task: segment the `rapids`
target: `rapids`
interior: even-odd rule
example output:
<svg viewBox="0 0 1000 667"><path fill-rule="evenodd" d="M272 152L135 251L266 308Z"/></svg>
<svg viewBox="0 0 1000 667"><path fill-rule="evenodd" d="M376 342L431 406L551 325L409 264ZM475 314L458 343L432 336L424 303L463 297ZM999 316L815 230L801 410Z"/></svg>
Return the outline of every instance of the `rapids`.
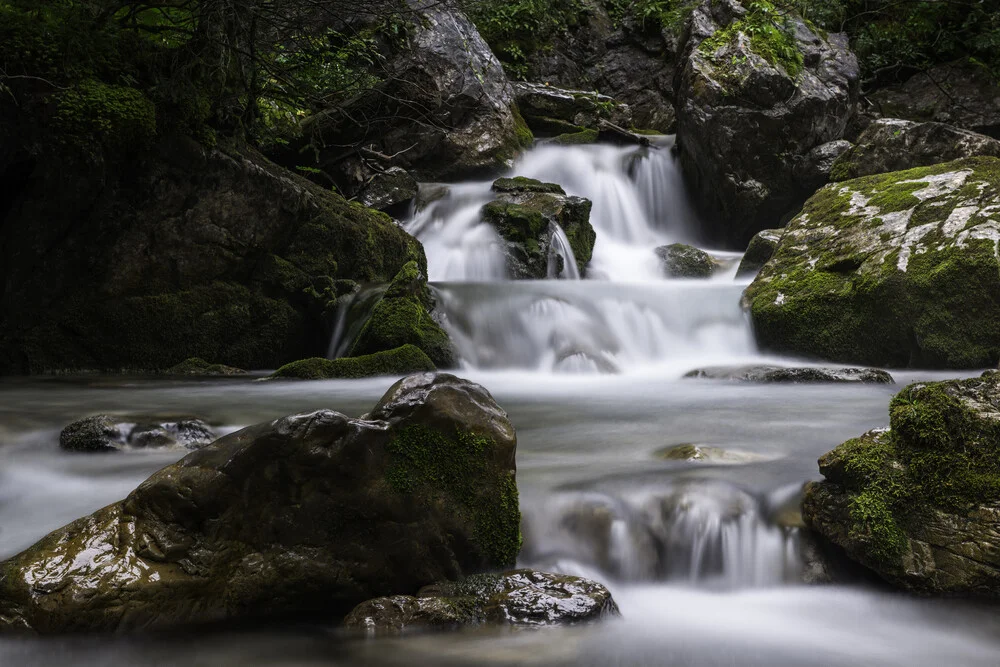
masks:
<svg viewBox="0 0 1000 667"><path fill-rule="evenodd" d="M734 280L736 254L711 251L724 267L709 281L663 279L653 249L662 244L696 239L697 225L665 137L653 148L598 146L536 146L510 172L561 184L568 193L592 198L597 245L585 275L538 281L509 281L495 231L480 220L479 209L490 197L489 181L450 185L446 195L414 212L406 225L424 244L439 309L462 359L460 374L488 387L518 428L518 475L525 542L518 564L590 576L612 588L623 618L588 627L516 632L489 629L371 641L348 639L323 623L124 639L94 637L0 640L0 665L260 664L265 665L767 665L1000 665L1000 620L992 608L951 601L913 599L868 583L819 587L802 585L803 541L792 515L802 483L817 477L816 458L833 446L887 421L886 406L898 385L756 385L681 378L685 372L711 363L793 363L760 355L738 301L745 284ZM297 411L330 407L355 416L367 411L394 379L255 384L250 377L192 381L87 377L0 379L0 559L12 555L56 527L116 500L182 453L136 451L107 456L73 456L57 449L59 429L76 418L101 412L193 412L227 431ZM737 462L675 462L658 456L664 448L690 443L722 448L745 457ZM342 355L351 342L354 308L363 310L373 293L364 293L338 311L329 356ZM894 372L897 382L949 377L956 373Z"/></svg>

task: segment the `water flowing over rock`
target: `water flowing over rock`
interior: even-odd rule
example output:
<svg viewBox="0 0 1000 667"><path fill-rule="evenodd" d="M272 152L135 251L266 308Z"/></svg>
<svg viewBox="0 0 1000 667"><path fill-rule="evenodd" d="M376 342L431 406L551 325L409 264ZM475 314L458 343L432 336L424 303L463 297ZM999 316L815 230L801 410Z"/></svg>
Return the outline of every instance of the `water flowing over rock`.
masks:
<svg viewBox="0 0 1000 667"><path fill-rule="evenodd" d="M534 626L563 625L594 621L620 615L617 606L608 590L602 584L579 577L523 569L497 574L474 575L458 582L446 582L422 588L417 596L395 596L370 600L359 605L345 619L346 628L365 631L370 635L390 635L424 629L444 629L479 625L485 623L518 626Z"/></svg>
<svg viewBox="0 0 1000 667"><path fill-rule="evenodd" d="M949 163L827 185L808 201L802 211L785 230L774 255L745 293L758 342L765 349L845 363L892 367L979 368L995 365L1000 356L1000 277L996 246L1000 237L1000 158L970 158Z"/></svg>
<svg viewBox="0 0 1000 667"><path fill-rule="evenodd" d="M888 372L876 369L804 367L800 368L757 365L753 366L722 366L697 369L689 372L683 377L706 379L764 383L845 383L890 384L895 382Z"/></svg>
<svg viewBox="0 0 1000 667"><path fill-rule="evenodd" d="M1000 141L984 135L940 123L929 122L921 123L897 119L879 119L870 124L857 140L857 144L842 154L830 170L831 180L837 181L937 164L967 157L980 156L1000 157Z"/></svg>
<svg viewBox="0 0 1000 667"><path fill-rule="evenodd" d="M842 138L857 98L859 73L857 61L849 49L845 34L817 35L797 14L766 12L767 3L741 3L736 0L702 1L691 12L676 78L680 159L706 215L705 235L714 240L742 247L755 232L773 225L811 195L813 183L796 181L795 165L817 147Z"/></svg>
<svg viewBox="0 0 1000 667"><path fill-rule="evenodd" d="M60 447L66 450L81 452L108 452L121 450L178 446L192 450L201 448L216 439L217 433L201 419L185 417L160 417L153 415L129 415L118 417L107 415L96 415L75 422L65 427L60 434Z"/></svg>
<svg viewBox="0 0 1000 667"><path fill-rule="evenodd" d="M484 388L448 374L408 376L391 387L368 415L356 420L330 410L293 415L234 432L154 474L126 498L57 530L0 566L0 630L51 633L75 631L129 632L143 629L291 614L342 615L367 598L400 593L414 593L422 586L479 572L512 566L520 546L518 497L515 479L516 434L506 415Z"/></svg>
<svg viewBox="0 0 1000 667"><path fill-rule="evenodd" d="M987 69L971 60L942 65L914 75L903 83L875 91L869 96L877 110L885 117L904 119L917 122L931 121L948 124L1000 139L1000 87Z"/></svg>
<svg viewBox="0 0 1000 667"><path fill-rule="evenodd" d="M469 176L470 171L501 171L533 138L517 111L514 95L503 69L468 18L451 4L419 0L411 0L409 4L414 11L410 35L405 46L389 56L385 81L347 107L320 114L304 122L304 130L321 147L317 166L333 174L345 173L345 146L363 145L367 159L408 170L421 181ZM362 170L359 174L363 180L369 175Z"/></svg>
<svg viewBox="0 0 1000 667"><path fill-rule="evenodd" d="M1000 597L1000 450L1000 374L987 374L979 378L909 385L892 400L889 411L890 429L876 429L847 442L821 457L818 464L826 480L807 484L802 513L808 526L885 580L910 591L925 594Z"/></svg>

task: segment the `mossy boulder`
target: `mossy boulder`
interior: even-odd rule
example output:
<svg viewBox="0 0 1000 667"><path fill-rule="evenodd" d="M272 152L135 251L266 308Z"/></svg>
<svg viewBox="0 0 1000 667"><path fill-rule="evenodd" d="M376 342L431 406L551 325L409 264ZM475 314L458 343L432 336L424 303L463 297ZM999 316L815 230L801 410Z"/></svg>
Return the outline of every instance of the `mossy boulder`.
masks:
<svg viewBox="0 0 1000 667"><path fill-rule="evenodd" d="M344 625L349 629L363 631L370 635L394 635L417 630L450 629L485 624L532 627L583 623L620 615L618 609L607 588L598 582L575 576L522 569L502 573L473 575L460 581L440 583L423 588L416 596L392 596L367 601L358 606L346 617Z"/></svg>
<svg viewBox="0 0 1000 667"><path fill-rule="evenodd" d="M969 368L995 366L1000 356L1000 264L996 256L1000 230L1000 159L975 157L935 166L872 176L826 186L812 197L785 230L776 251L744 294L759 344L766 350L861 365L897 367Z"/></svg>
<svg viewBox="0 0 1000 667"><path fill-rule="evenodd" d="M91 416L77 421L65 427L60 433L59 444L63 450L78 452L110 452L131 449L178 447L193 450L204 446L217 439L218 435L203 419L185 416L129 415L114 416L104 414Z"/></svg>
<svg viewBox="0 0 1000 667"><path fill-rule="evenodd" d="M365 417L356 420L329 409L293 415L234 432L154 474L124 499L57 530L0 565L0 632L127 632L267 617L341 617L365 600L385 595L414 594L428 584L513 566L520 547L518 492L515 479L516 434L506 415L484 388L450 375L421 374L396 382Z"/></svg>
<svg viewBox="0 0 1000 667"><path fill-rule="evenodd" d="M419 349L439 368L450 368L456 365L455 350L448 335L431 314L434 304L425 276L418 263L414 261L405 265L393 279L382 298L378 301L350 348L350 357L362 357L411 345ZM397 359L401 360L404 356L412 363L423 363L404 350ZM378 363L385 363L390 358L382 356Z"/></svg>
<svg viewBox="0 0 1000 667"><path fill-rule="evenodd" d="M936 122L918 123L904 120L887 118L874 121L862 133L854 146L838 157L831 167L830 176L832 181L842 181L865 176L933 165L967 157L980 156L1000 157L1000 141L984 135Z"/></svg>
<svg viewBox="0 0 1000 667"><path fill-rule="evenodd" d="M296 361L281 367L269 377L273 379L283 378L308 379L356 378L377 376L404 375L420 372L436 371L435 365L422 350L410 343L398 348L362 356L331 359L318 357Z"/></svg>
<svg viewBox="0 0 1000 667"><path fill-rule="evenodd" d="M801 205L817 186L812 175L796 168L818 147L842 138L857 101L860 71L845 35L819 32L792 10L781 9L767 0L699 0L690 13L681 46L676 78L677 132L680 163L693 187L696 200L706 214L706 235L714 242L744 248L754 233L769 227Z"/></svg>
<svg viewBox="0 0 1000 667"><path fill-rule="evenodd" d="M655 252L661 263L663 272L667 277L678 278L708 278L713 274L717 267L716 263L708 253L693 246L677 243L656 248Z"/></svg>
<svg viewBox="0 0 1000 667"><path fill-rule="evenodd" d="M166 370L165 374L176 375L217 376L229 376L246 374L245 370L221 364L214 364L197 357L192 357Z"/></svg>
<svg viewBox="0 0 1000 667"><path fill-rule="evenodd" d="M781 236L782 230L778 229L767 229L759 232L752 238L742 258L736 273L737 279L756 274L774 254Z"/></svg>
<svg viewBox="0 0 1000 667"><path fill-rule="evenodd" d="M578 145L593 144L597 142L599 138L599 134L597 130L591 129L583 129L560 134L554 137L550 142L560 145Z"/></svg>
<svg viewBox="0 0 1000 667"><path fill-rule="evenodd" d="M522 177L498 179L492 187L498 198L482 207L483 220L491 224L505 242L508 274L514 279L539 279L561 277L576 277L582 275L592 256L596 233L590 222L591 201L584 198L566 195L560 186ZM573 262L572 268L565 265L568 260ZM565 244L560 237L560 230L565 237Z"/></svg>
<svg viewBox="0 0 1000 667"><path fill-rule="evenodd" d="M826 480L807 484L803 502L803 517L807 525L851 558L893 584L919 594L1000 597L1000 418L1000 374L988 374L978 378L911 384L889 403L889 428L877 429L844 443L819 459L819 466Z"/></svg>

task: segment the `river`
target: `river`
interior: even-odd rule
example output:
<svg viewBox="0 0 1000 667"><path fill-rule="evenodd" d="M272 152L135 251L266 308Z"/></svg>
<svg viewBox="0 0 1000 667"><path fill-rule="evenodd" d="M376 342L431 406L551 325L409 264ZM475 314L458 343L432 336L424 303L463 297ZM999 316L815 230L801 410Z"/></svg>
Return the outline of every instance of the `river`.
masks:
<svg viewBox="0 0 1000 667"><path fill-rule="evenodd" d="M585 280L507 281L496 235L475 213L489 197L489 183L465 183L412 216L408 227L424 242L440 308L464 363L458 374L487 386L518 429L518 474L525 542L519 564L594 577L611 587L623 617L586 627L520 631L488 629L367 641L350 638L323 624L131 638L0 639L0 665L414 665L901 665L1000 665L1000 621L993 607L955 601L914 599L872 584L809 586L801 583L801 545L797 528L786 519L804 481L818 477L816 458L842 441L887 422L887 401L906 382L957 375L915 371L893 372L897 385L758 385L682 378L686 371L712 364L796 362L759 354L738 301L745 283L734 280L736 254L714 253L725 267L712 280L664 280L651 249L668 242L693 240L698 222L687 206L667 137L656 148L541 146L528 153L511 173L558 182L570 193L593 198L598 242ZM122 497L155 470L179 458L179 452L131 451L109 456L71 455L58 449L58 431L74 419L101 412L150 412L200 415L224 432L297 411L331 407L353 416L367 411L394 379L259 383L247 378L190 381L111 377L0 379L0 559L12 555L54 528ZM735 460L714 463L664 460L658 453L680 443L727 449Z"/></svg>

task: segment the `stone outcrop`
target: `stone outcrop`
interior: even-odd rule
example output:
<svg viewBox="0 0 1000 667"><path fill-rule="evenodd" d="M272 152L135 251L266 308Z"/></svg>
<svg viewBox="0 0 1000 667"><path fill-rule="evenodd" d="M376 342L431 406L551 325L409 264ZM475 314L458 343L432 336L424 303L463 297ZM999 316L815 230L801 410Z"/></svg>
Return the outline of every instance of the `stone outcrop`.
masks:
<svg viewBox="0 0 1000 667"><path fill-rule="evenodd" d="M753 366L725 366L709 367L693 370L685 374L684 378L694 378L763 383L846 383L891 384L895 381L888 372L876 369L854 368L790 367L755 365Z"/></svg>
<svg viewBox="0 0 1000 667"><path fill-rule="evenodd" d="M1000 267L996 249L1000 236L1000 159L978 157L832 184L817 192L784 231L774 254L744 294L759 344L768 351L816 357L841 363L889 367L976 368L995 366L1000 356Z"/></svg>
<svg viewBox="0 0 1000 667"><path fill-rule="evenodd" d="M59 444L62 449L79 452L109 452L131 449L178 447L193 450L198 449L214 441L219 435L203 420L192 417L145 415L128 415L122 416L96 415L71 423L60 432Z"/></svg>
<svg viewBox="0 0 1000 667"><path fill-rule="evenodd" d="M857 100L859 68L845 35L816 33L795 13L777 12L768 2L742 3L736 0L702 1L691 11L675 79L678 120L678 141L681 163L704 212L709 240L744 247L754 233L771 226L795 210L812 192L812 174L797 174L796 166L819 146L841 139Z"/></svg>
<svg viewBox="0 0 1000 667"><path fill-rule="evenodd" d="M0 632L58 633L76 631L126 633L140 630L301 614L341 617L367 598L413 593L432 583L513 566L520 546L518 493L515 478L516 434L506 415L483 387L449 375L424 374L407 377L393 385L369 413L356 420L329 409L293 415L233 432L152 475L126 498L55 531L0 565Z"/></svg>

